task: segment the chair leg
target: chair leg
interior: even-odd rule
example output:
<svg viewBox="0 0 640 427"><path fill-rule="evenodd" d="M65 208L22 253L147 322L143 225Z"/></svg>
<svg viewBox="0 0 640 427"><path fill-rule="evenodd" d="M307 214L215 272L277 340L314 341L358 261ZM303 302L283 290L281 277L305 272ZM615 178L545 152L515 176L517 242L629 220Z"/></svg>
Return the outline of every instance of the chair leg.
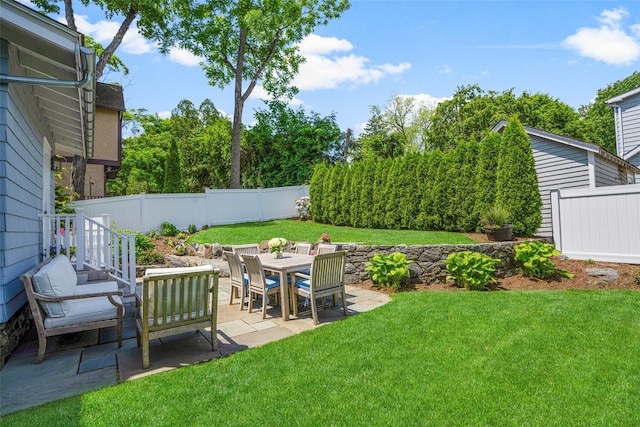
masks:
<svg viewBox="0 0 640 427"><path fill-rule="evenodd" d="M252 313L253 305L254 295L254 291L253 293L250 289L249 294L249 308L248 306L249 313Z"/></svg>
<svg viewBox="0 0 640 427"><path fill-rule="evenodd" d="M118 344L118 348L122 348L123 330L123 326L124 306L119 306L117 312L118 317L117 328Z"/></svg>
<svg viewBox="0 0 640 427"><path fill-rule="evenodd" d="M149 338L148 331L144 330L143 329L142 338L142 350L143 368L146 369L150 366L149 343Z"/></svg>
<svg viewBox="0 0 640 427"><path fill-rule="evenodd" d="M314 324L316 325L319 323L318 319L317 306L314 299L311 304L312 316Z"/></svg>
<svg viewBox="0 0 640 427"><path fill-rule="evenodd" d="M348 313L346 297L346 293L344 288L343 288L341 293L343 309L345 317L348 317Z"/></svg>
<svg viewBox="0 0 640 427"><path fill-rule="evenodd" d="M229 305L232 305L235 291L236 291L236 289L232 284L231 286L229 300Z"/></svg>
<svg viewBox="0 0 640 427"><path fill-rule="evenodd" d="M267 302L266 304L267 297L267 293L266 290L262 297L262 319L264 319L266 318Z"/></svg>
<svg viewBox="0 0 640 427"><path fill-rule="evenodd" d="M46 350L46 337L44 336L39 336L39 347L38 352L35 363L38 364L42 362L44 358Z"/></svg>
<svg viewBox="0 0 640 427"><path fill-rule="evenodd" d="M240 310L243 310L244 306L245 298L245 294L246 294L244 289L239 289L240 297Z"/></svg>

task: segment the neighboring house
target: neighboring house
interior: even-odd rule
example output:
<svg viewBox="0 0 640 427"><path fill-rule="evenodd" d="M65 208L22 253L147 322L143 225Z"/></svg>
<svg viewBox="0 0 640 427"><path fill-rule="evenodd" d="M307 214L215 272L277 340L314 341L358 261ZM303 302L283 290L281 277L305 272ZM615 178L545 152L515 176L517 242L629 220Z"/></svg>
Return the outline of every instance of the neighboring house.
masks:
<svg viewBox="0 0 640 427"><path fill-rule="evenodd" d="M552 227L550 194L551 190L570 188L592 188L635 183L635 175L640 173L640 169L632 164L611 153L598 145L555 134L538 129L523 126L531 141L540 194L542 199L542 224L535 235L547 237L552 237ZM507 121L501 121L492 130L501 133L507 125Z"/></svg>
<svg viewBox="0 0 640 427"><path fill-rule="evenodd" d="M40 213L53 213L54 203L53 161L52 153L60 151L91 157L93 153L93 142L95 103L95 52L83 47L83 35L13 0L0 0L0 368L5 360L7 348L14 344L7 339L8 333L27 318L26 296L19 276L40 262L43 256L43 234Z"/></svg>
<svg viewBox="0 0 640 427"><path fill-rule="evenodd" d="M118 85L113 85L96 82L94 148L93 157L87 159L87 163L85 175L85 199L106 197L106 179L115 177L121 166L122 114L125 110L123 91L122 87ZM61 156L67 161L62 161L55 167L60 167L64 170L62 184L70 187L72 163L73 156L64 151L56 151L56 154Z"/></svg>
<svg viewBox="0 0 640 427"><path fill-rule="evenodd" d="M612 107L614 111L616 139L616 149L618 156L640 168L640 87L607 100L606 104ZM640 183L640 175L636 178Z"/></svg>

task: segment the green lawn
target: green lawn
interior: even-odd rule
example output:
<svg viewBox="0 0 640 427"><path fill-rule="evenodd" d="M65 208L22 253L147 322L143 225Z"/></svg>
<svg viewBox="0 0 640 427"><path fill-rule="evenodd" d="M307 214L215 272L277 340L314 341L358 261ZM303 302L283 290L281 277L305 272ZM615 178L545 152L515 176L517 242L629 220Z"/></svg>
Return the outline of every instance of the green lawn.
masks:
<svg viewBox="0 0 640 427"><path fill-rule="evenodd" d="M294 241L303 241L314 242L318 241L322 233L327 233L331 238L332 242L354 242L373 245L391 245L402 244L413 245L436 244L472 244L476 242L460 233L401 230L361 229L347 227L341 227L311 222L305 222L290 220L272 220L274 221L235 224L217 226L201 231L190 237L189 241L200 243L210 243L215 242L227 245L256 243L276 237L281 237Z"/></svg>
<svg viewBox="0 0 640 427"><path fill-rule="evenodd" d="M286 426L434 425L585 426L640 426L640 331L640 291L540 291L536 292L431 292L398 294L383 307L294 336L224 358L128 382L5 417L0 424L10 426L44 425L83 426L127 425L162 426L188 425L209 426L279 425Z"/></svg>

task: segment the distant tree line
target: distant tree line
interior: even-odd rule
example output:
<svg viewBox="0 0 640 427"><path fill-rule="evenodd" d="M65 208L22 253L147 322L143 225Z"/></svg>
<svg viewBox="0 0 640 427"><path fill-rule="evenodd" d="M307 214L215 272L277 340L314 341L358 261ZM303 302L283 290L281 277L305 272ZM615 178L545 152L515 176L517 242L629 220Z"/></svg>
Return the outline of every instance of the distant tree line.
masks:
<svg viewBox="0 0 640 427"><path fill-rule="evenodd" d="M110 195L122 195L142 193L203 192L205 188L229 188L232 127L230 120L219 112L208 98L197 108L188 100L181 101L166 120L142 111L127 113L127 124L134 135L123 140L122 166L115 179L108 180L107 189ZM243 186L248 188L289 186L307 183L311 177L315 164L323 162L334 163L341 154L341 141L343 137L334 115L322 117L315 113L308 113L302 109L295 110L281 103L272 102L264 109L256 112L256 122L254 126L245 130L242 145L241 179Z"/></svg>

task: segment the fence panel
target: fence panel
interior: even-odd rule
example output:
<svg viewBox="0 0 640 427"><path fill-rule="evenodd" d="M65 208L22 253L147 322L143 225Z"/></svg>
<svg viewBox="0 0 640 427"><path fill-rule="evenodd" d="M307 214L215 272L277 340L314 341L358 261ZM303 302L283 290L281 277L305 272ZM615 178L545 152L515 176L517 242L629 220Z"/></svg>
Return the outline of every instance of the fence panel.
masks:
<svg viewBox="0 0 640 427"><path fill-rule="evenodd" d="M570 258L640 264L640 184L604 187L592 189L575 189L552 191L553 238L557 248Z"/></svg>
<svg viewBox="0 0 640 427"><path fill-rule="evenodd" d="M198 228L204 225L218 225L296 217L295 200L303 196L308 196L308 186L294 186L288 187L264 189L240 189L206 190L204 194L144 194L78 201L72 207L83 209L88 216L96 217L108 213L112 221L118 229L124 229L146 233L154 229L159 229L162 222L170 222L179 229L186 230L191 223Z"/></svg>

